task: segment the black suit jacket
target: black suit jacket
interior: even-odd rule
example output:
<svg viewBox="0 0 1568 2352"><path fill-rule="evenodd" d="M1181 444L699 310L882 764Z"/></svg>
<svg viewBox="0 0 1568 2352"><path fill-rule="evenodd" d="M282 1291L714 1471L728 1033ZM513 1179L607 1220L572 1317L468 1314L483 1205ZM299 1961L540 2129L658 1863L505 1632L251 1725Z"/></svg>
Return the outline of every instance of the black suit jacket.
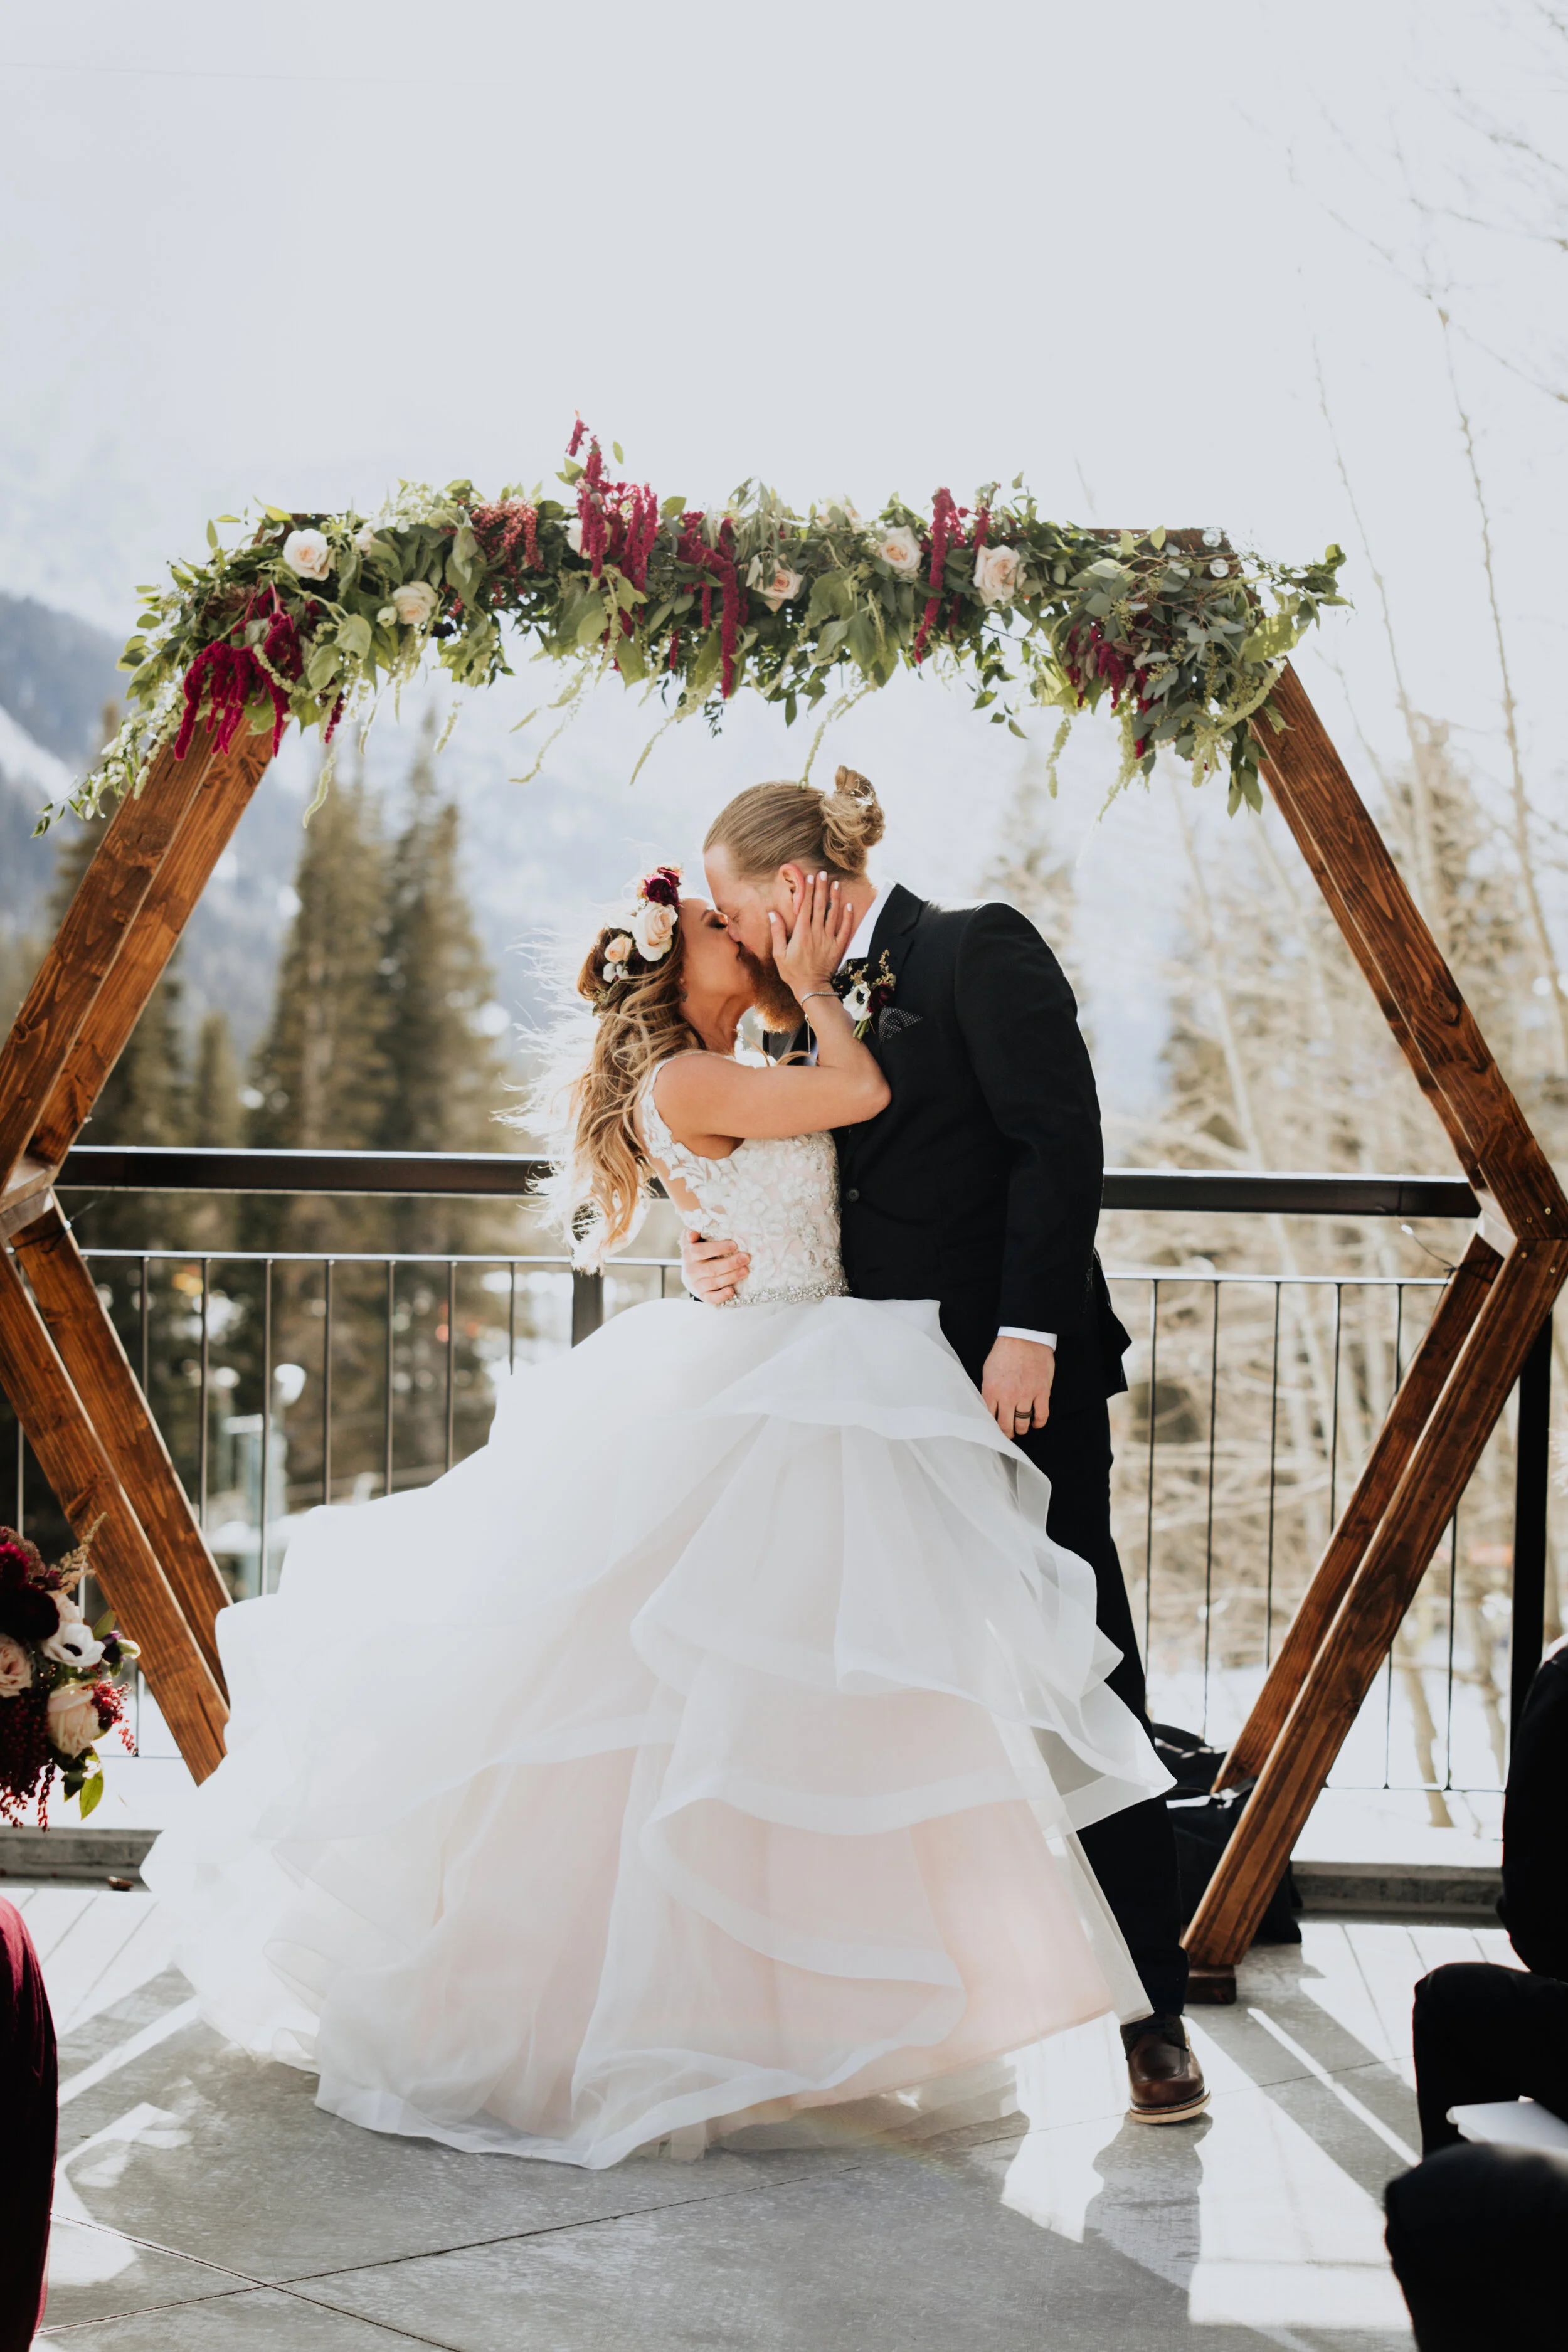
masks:
<svg viewBox="0 0 1568 2352"><path fill-rule="evenodd" d="M896 990L868 1040L890 1086L892 1100L873 1120L838 1131L843 1255L851 1291L861 1297L936 1297L946 1335L975 1380L1002 1324L1058 1334L1053 1408L1067 1412L1125 1388L1121 1359L1130 1338L1114 1314L1094 1244L1102 1189L1103 1147L1097 1092L1071 991L1054 955L1027 919L1002 904L946 911L894 885L875 925L868 958L874 973L886 950Z"/></svg>
<svg viewBox="0 0 1568 2352"><path fill-rule="evenodd" d="M1568 1979L1568 1647L1544 1659L1531 1680L1511 1751L1503 1818L1503 1895L1498 1908L1517 1954L1529 1971Z"/></svg>

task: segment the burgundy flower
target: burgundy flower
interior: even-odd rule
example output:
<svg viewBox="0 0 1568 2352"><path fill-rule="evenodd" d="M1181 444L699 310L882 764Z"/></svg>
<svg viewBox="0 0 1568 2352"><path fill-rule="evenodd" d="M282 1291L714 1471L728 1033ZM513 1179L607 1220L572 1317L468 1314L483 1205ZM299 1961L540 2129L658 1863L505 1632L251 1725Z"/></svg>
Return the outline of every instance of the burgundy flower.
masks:
<svg viewBox="0 0 1568 2352"><path fill-rule="evenodd" d="M701 622L705 632L711 625L712 580L716 578L722 591L721 639L721 696L727 699L733 691L735 659L741 614L742 592L733 560L733 529L727 517L720 527L720 546L710 549L699 532L704 516L699 511L685 516L678 552L682 561L713 576L704 580L701 595Z"/></svg>
<svg viewBox="0 0 1568 2352"><path fill-rule="evenodd" d="M945 562L951 536L961 517L947 488L939 487L933 500L930 578L933 593L927 603L914 644L913 657L917 666L923 658L929 634L938 620L942 589Z"/></svg>
<svg viewBox="0 0 1568 2352"><path fill-rule="evenodd" d="M106 1732L121 1720L124 1714L124 1695L121 1688L111 1683L100 1680L92 1685L92 1695L97 1709L100 1733Z"/></svg>
<svg viewBox="0 0 1568 2352"><path fill-rule="evenodd" d="M0 1630L20 1641L37 1642L55 1633L58 1622L58 1612L52 1595L46 1590L29 1583L0 1590Z"/></svg>
<svg viewBox="0 0 1568 2352"><path fill-rule="evenodd" d="M32 1580L43 1572L45 1564L36 1547L10 1528L0 1526L0 1585L14 1584Z"/></svg>

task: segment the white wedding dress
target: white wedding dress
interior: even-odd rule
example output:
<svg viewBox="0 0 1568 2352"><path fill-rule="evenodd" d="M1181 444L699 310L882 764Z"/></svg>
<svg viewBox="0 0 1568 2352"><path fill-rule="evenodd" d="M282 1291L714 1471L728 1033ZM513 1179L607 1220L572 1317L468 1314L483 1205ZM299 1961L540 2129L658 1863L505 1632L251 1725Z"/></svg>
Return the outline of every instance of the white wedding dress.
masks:
<svg viewBox="0 0 1568 2352"><path fill-rule="evenodd" d="M700 1160L673 1142L647 1094L648 1144L752 1261L743 1300L718 1312L673 1299L627 1310L571 1353L513 1377L485 1448L425 1490L310 1514L291 1543L277 1593L226 1610L217 1629L233 1705L226 1759L152 1849L143 1875L182 1926L177 1956L211 2024L246 2049L316 2073L320 2105L363 2126L600 2168L650 2143L689 2156L716 2137L932 2127L1014 2105L1003 2056L1080 2021L1148 2006L1071 1832L1170 1784L1134 1719L1103 1683L1116 1654L1095 1629L1092 1571L1046 1538L1047 1482L1000 1435L924 1303L871 1303L843 1295L832 1140L746 1141L724 1162Z"/></svg>

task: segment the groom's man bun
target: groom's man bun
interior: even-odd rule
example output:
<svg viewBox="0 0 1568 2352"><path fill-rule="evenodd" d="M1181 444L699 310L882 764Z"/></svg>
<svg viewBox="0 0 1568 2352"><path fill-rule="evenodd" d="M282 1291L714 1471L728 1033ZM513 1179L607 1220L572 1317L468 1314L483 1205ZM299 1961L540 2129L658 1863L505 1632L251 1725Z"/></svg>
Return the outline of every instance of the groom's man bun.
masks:
<svg viewBox="0 0 1568 2352"><path fill-rule="evenodd" d="M789 782L762 783L742 792L716 816L706 836L704 850L723 847L737 875L749 881L771 876L788 864L850 879L865 875L868 853L882 837L886 822L874 788L866 776L840 764L831 793Z"/></svg>

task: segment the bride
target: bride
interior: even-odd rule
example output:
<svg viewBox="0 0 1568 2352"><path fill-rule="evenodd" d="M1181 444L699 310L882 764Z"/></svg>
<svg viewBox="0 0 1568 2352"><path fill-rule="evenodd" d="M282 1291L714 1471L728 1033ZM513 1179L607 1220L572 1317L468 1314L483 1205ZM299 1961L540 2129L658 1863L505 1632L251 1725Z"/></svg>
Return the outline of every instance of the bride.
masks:
<svg viewBox="0 0 1568 2352"><path fill-rule="evenodd" d="M851 1299L839 1265L833 1129L875 1117L888 1088L832 985L850 933L835 886L815 882L776 964L820 1040L816 1066L755 1066L735 1057L740 1018L778 984L663 867L591 947L578 985L597 1015L559 1182L572 1228L595 1260L630 1235L656 1175L688 1217L742 1244L752 1271L730 1308L660 1300L620 1314L570 1355L519 1372L504 1390L487 1446L426 1489L309 1515L292 1541L278 1592L225 1611L217 1627L233 1706L227 1757L148 1856L143 1876L182 1922L179 1958L212 2025L247 2050L315 2073L320 2106L369 2128L599 2168L651 2144L689 2156L717 2137L939 2125L1011 2108L1005 2054L1100 2015L1142 2016L1148 2003L1073 1833L1169 1784L1139 1726L1104 1682L1117 1654L1095 1628L1092 1571L1047 1538L1047 1482L1001 1433L939 1330L935 1304Z"/></svg>

